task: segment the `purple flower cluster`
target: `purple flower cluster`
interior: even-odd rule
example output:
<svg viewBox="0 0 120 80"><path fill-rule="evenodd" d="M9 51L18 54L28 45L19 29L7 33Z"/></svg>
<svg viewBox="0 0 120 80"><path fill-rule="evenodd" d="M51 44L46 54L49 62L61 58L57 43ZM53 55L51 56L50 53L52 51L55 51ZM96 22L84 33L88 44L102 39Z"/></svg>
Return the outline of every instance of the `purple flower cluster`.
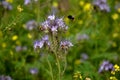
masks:
<svg viewBox="0 0 120 80"><path fill-rule="evenodd" d="M108 5L106 0L95 0L93 3L94 6L97 7L102 11L110 12L110 7Z"/></svg>
<svg viewBox="0 0 120 80"><path fill-rule="evenodd" d="M27 5L31 3L33 1L31 0L24 0L24 5ZM34 0L36 2L39 0Z"/></svg>
<svg viewBox="0 0 120 80"><path fill-rule="evenodd" d="M27 49L27 47L25 46L16 46L15 50L17 51L15 52L26 51Z"/></svg>
<svg viewBox="0 0 120 80"><path fill-rule="evenodd" d="M13 80L10 76L6 76L2 75L0 76L0 80Z"/></svg>
<svg viewBox="0 0 120 80"><path fill-rule="evenodd" d="M66 26L63 20L63 18L56 18L55 15L51 15L47 17L49 18L41 24L41 30L50 32L55 33L59 31L59 30L62 31L66 31L68 28L68 26Z"/></svg>
<svg viewBox="0 0 120 80"><path fill-rule="evenodd" d="M34 49L41 48L45 45L50 46L49 36L48 35L44 35L46 36L43 36L41 40L38 40L34 42Z"/></svg>
<svg viewBox="0 0 120 80"><path fill-rule="evenodd" d="M72 46L74 45L69 41L65 40L66 41L62 41L61 40L60 45L61 48L66 50L67 49Z"/></svg>
<svg viewBox="0 0 120 80"><path fill-rule="evenodd" d="M25 28L31 31L32 30L36 28L37 26L37 24L35 20L31 20L29 21L25 24Z"/></svg>
<svg viewBox="0 0 120 80"><path fill-rule="evenodd" d="M113 64L108 61L103 61L103 62L100 67L98 72L100 73L104 71L109 71L114 70L113 65Z"/></svg>
<svg viewBox="0 0 120 80"><path fill-rule="evenodd" d="M31 74L33 75L38 73L38 68L31 68L30 71Z"/></svg>
<svg viewBox="0 0 120 80"><path fill-rule="evenodd" d="M2 1L1 4L2 5L4 9L8 10L12 10L12 6L10 5L11 4L5 1Z"/></svg>

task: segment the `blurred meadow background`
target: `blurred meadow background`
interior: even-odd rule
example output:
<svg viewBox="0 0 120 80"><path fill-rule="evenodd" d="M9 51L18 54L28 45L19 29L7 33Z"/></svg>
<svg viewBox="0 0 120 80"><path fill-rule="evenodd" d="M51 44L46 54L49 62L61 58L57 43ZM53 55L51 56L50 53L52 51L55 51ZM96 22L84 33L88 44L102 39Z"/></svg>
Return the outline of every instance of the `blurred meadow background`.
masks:
<svg viewBox="0 0 120 80"><path fill-rule="evenodd" d="M0 80L120 80L120 24L120 0L0 0ZM45 49L41 49L42 46L38 45L39 49L35 50L37 43L35 46L35 41L42 38L43 34L42 32L44 24L41 24L47 19L54 20L54 16L57 18L62 18L65 24L69 27L66 32L59 32L60 41L64 38L69 41L67 45L61 44L62 49L67 49L67 56L63 54L59 56L64 56L65 56L67 65L65 67L64 75L59 74L59 69L62 69L62 67L57 69L57 64L56 60L61 61L59 57L55 58L54 57L51 52L46 51L50 49L50 48ZM61 62L60 64L62 65L66 64ZM57 79L57 76L62 77ZM47 54L47 60L46 56L45 51ZM51 69L51 75L49 72ZM50 66L49 62L51 64L51 68ZM56 31L57 32L56 28L54 28ZM57 48L52 48L55 49Z"/></svg>

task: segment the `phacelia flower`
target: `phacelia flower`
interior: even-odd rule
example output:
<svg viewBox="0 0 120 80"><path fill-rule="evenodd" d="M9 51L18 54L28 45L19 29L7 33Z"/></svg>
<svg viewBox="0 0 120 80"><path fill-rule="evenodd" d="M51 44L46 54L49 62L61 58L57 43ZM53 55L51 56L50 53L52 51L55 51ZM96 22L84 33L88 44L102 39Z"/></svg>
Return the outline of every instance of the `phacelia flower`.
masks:
<svg viewBox="0 0 120 80"><path fill-rule="evenodd" d="M67 41L62 41L60 42L60 46L61 48L66 50L67 49L70 47L74 46L73 45L71 42L66 40Z"/></svg>
<svg viewBox="0 0 120 80"><path fill-rule="evenodd" d="M0 80L13 80L10 76L6 76L2 75L0 76Z"/></svg>
<svg viewBox="0 0 120 80"><path fill-rule="evenodd" d="M110 71L114 70L113 65L113 64L108 61L103 61L103 62L100 67L98 72L100 73L104 71Z"/></svg>
<svg viewBox="0 0 120 80"><path fill-rule="evenodd" d="M33 1L31 0L24 0L24 5L27 5L31 3ZM39 0L34 0L36 2Z"/></svg>
<svg viewBox="0 0 120 80"><path fill-rule="evenodd" d="M90 37L86 34L77 34L76 38L78 39L76 40L88 40L89 38Z"/></svg>
<svg viewBox="0 0 120 80"><path fill-rule="evenodd" d="M66 26L63 20L63 18L56 18L55 15L49 15L47 19L47 20L42 23L41 24L41 30L46 31L48 31L54 33L60 31L58 30L62 31L66 31L68 28L68 26Z"/></svg>
<svg viewBox="0 0 120 80"><path fill-rule="evenodd" d="M15 52L26 51L27 49L27 47L25 46L16 46L15 50L17 51Z"/></svg>
<svg viewBox="0 0 120 80"><path fill-rule="evenodd" d="M98 8L102 11L110 12L110 7L108 5L106 0L95 0L93 3L94 6Z"/></svg>
<svg viewBox="0 0 120 80"><path fill-rule="evenodd" d="M5 1L2 1L1 3L3 7L4 8L8 10L12 10L12 6L10 5L11 4Z"/></svg>
<svg viewBox="0 0 120 80"><path fill-rule="evenodd" d="M25 26L26 29L31 30L35 29L37 27L37 23L33 20L31 20L27 22Z"/></svg>
<svg viewBox="0 0 120 80"><path fill-rule="evenodd" d="M44 35L46 36L43 36L41 40L39 40L35 41L34 45L34 49L41 48L45 45L50 46L49 38L48 35Z"/></svg>
<svg viewBox="0 0 120 80"><path fill-rule="evenodd" d="M30 71L31 75L32 73L33 75L38 73L38 68L31 68Z"/></svg>
<svg viewBox="0 0 120 80"><path fill-rule="evenodd" d="M87 54L86 53L82 53L81 56L80 61L83 62L89 58Z"/></svg>

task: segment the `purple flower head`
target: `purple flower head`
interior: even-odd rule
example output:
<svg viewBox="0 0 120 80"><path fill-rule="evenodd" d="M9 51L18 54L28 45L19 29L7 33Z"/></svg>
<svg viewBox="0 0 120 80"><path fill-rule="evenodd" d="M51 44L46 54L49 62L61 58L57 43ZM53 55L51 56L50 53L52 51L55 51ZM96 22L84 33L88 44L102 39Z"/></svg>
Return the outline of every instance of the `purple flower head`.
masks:
<svg viewBox="0 0 120 80"><path fill-rule="evenodd" d="M107 4L107 1L105 0L95 0L93 3L94 6L97 7L102 11L110 12L110 8Z"/></svg>
<svg viewBox="0 0 120 80"><path fill-rule="evenodd" d="M100 73L104 71L109 71L114 70L113 65L114 64L112 64L108 61L103 61L103 62L100 67L98 72Z"/></svg>
<svg viewBox="0 0 120 80"><path fill-rule="evenodd" d="M0 76L0 80L13 80L10 76L6 76L2 75Z"/></svg>
<svg viewBox="0 0 120 80"><path fill-rule="evenodd" d="M62 41L61 40L60 45L61 48L66 50L67 49L70 47L74 46L73 45L70 41Z"/></svg>
<svg viewBox="0 0 120 80"><path fill-rule="evenodd" d="M81 56L80 61L83 62L88 59L88 55L86 53L82 53Z"/></svg>
<svg viewBox="0 0 120 80"><path fill-rule="evenodd" d="M29 0L24 0L24 5L27 5L31 3L33 1ZM36 2L39 0L34 0Z"/></svg>
<svg viewBox="0 0 120 80"><path fill-rule="evenodd" d="M6 9L8 10L12 10L12 6L10 5L11 4L5 1L2 1L2 6Z"/></svg>
<svg viewBox="0 0 120 80"><path fill-rule="evenodd" d="M31 68L30 71L30 73L34 75L34 74L38 74L38 68Z"/></svg>
<svg viewBox="0 0 120 80"><path fill-rule="evenodd" d="M45 45L50 46L49 36L47 35L46 35L42 37L42 39L34 42L34 49L41 48Z"/></svg>
<svg viewBox="0 0 120 80"><path fill-rule="evenodd" d="M33 20L31 20L27 22L25 26L27 28L25 29L31 30L35 29L37 27L37 23Z"/></svg>
<svg viewBox="0 0 120 80"><path fill-rule="evenodd" d="M15 50L17 51L15 52L26 51L27 49L27 47L25 46L16 46Z"/></svg>
<svg viewBox="0 0 120 80"><path fill-rule="evenodd" d="M49 15L48 18L50 20L55 20L55 15Z"/></svg>
<svg viewBox="0 0 120 80"><path fill-rule="evenodd" d="M63 20L63 18L56 18L55 15L51 15L49 16L48 16L47 20L42 23L41 24L41 30L46 31L46 30L53 33L57 33L59 31L66 31L68 28L68 26L66 26Z"/></svg>
<svg viewBox="0 0 120 80"><path fill-rule="evenodd" d="M77 40L88 40L89 38L90 37L86 34L77 34L76 38L77 36Z"/></svg>
<svg viewBox="0 0 120 80"><path fill-rule="evenodd" d="M34 49L41 48L43 47L44 43L44 41L35 41L34 44Z"/></svg>

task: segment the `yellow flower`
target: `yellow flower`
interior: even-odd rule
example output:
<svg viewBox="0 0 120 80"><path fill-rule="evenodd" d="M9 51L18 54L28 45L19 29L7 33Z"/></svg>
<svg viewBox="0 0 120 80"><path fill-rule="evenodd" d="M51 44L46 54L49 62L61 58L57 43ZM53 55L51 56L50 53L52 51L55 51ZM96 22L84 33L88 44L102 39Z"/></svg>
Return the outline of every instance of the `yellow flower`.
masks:
<svg viewBox="0 0 120 80"><path fill-rule="evenodd" d="M111 71L111 74L115 75L115 71Z"/></svg>
<svg viewBox="0 0 120 80"><path fill-rule="evenodd" d="M12 3L14 1L12 0L6 0L6 2Z"/></svg>
<svg viewBox="0 0 120 80"><path fill-rule="evenodd" d="M117 10L120 14L120 8L119 8Z"/></svg>
<svg viewBox="0 0 120 80"><path fill-rule="evenodd" d="M90 3L86 3L84 7L84 11L88 11L91 10L92 6Z"/></svg>
<svg viewBox="0 0 120 80"><path fill-rule="evenodd" d="M15 34L12 38L13 41L17 40L18 38L17 34L16 36Z"/></svg>
<svg viewBox="0 0 120 80"><path fill-rule="evenodd" d="M17 8L18 11L21 12L23 11L23 7L22 9L20 5L18 5Z"/></svg>
<svg viewBox="0 0 120 80"><path fill-rule="evenodd" d="M6 43L2 43L2 47L5 48L6 47Z"/></svg>
<svg viewBox="0 0 120 80"><path fill-rule="evenodd" d="M29 37L27 38L30 38L31 40L32 36L29 32L27 36Z"/></svg>
<svg viewBox="0 0 120 80"><path fill-rule="evenodd" d="M120 71L120 67L116 64L114 66L115 71Z"/></svg>
<svg viewBox="0 0 120 80"><path fill-rule="evenodd" d="M111 76L110 79L111 80L118 80L115 76Z"/></svg>
<svg viewBox="0 0 120 80"><path fill-rule="evenodd" d="M80 20L77 22L81 25L84 23L82 22L84 21Z"/></svg>
<svg viewBox="0 0 120 80"><path fill-rule="evenodd" d="M87 77L87 78L84 79L86 80L91 80L91 79Z"/></svg>
<svg viewBox="0 0 120 80"><path fill-rule="evenodd" d="M57 8L58 7L58 3L57 2L53 2L53 5L52 3L53 7Z"/></svg>
<svg viewBox="0 0 120 80"><path fill-rule="evenodd" d="M114 33L113 35L113 39L114 38L118 37L118 33Z"/></svg>
<svg viewBox="0 0 120 80"><path fill-rule="evenodd" d="M10 55L13 56L13 52L14 51L10 50Z"/></svg>
<svg viewBox="0 0 120 80"><path fill-rule="evenodd" d="M116 42L113 42L112 45L113 47L117 47L117 46Z"/></svg>
<svg viewBox="0 0 120 80"><path fill-rule="evenodd" d="M80 63L80 59L76 59L78 60L75 60L75 65L79 65Z"/></svg>
<svg viewBox="0 0 120 80"><path fill-rule="evenodd" d="M111 16L113 20L117 20L119 17L120 16L116 13L115 13Z"/></svg>
<svg viewBox="0 0 120 80"><path fill-rule="evenodd" d="M84 1L80 1L79 4L80 6L84 6Z"/></svg>
<svg viewBox="0 0 120 80"><path fill-rule="evenodd" d="M17 40L16 43L17 45L21 45L20 41Z"/></svg>

